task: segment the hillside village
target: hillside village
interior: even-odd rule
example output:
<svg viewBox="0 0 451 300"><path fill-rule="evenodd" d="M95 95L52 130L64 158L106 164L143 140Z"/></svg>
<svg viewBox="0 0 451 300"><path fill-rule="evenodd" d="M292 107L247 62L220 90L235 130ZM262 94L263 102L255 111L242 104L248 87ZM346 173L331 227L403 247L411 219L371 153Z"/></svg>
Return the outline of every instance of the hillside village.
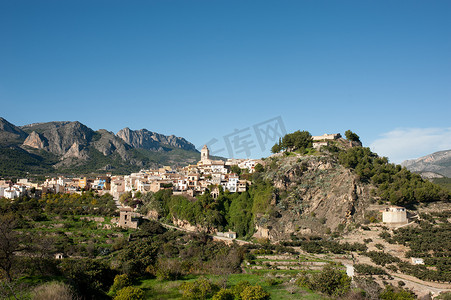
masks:
<svg viewBox="0 0 451 300"><path fill-rule="evenodd" d="M184 194L192 197L199 194L203 194L208 187L212 185L219 186L232 193L245 191L250 181L240 180L238 175L231 171L232 166L237 166L249 173L253 173L256 165L264 162L254 159L230 159L226 161L210 159L209 148L205 145L201 151L201 160L196 164L175 169L169 166L164 166L158 169L150 170L144 170L124 176L114 176L110 174L93 178L86 177L72 178L61 176L57 178L48 178L42 184L30 182L26 179L20 179L15 183L4 180L0 181L0 197L14 199L24 195L34 195L38 196L43 193L80 193L85 190L93 189L101 194L108 193L112 194L115 199L119 198L121 194L128 192L136 193L157 192L162 189L172 189L174 194Z"/></svg>
<svg viewBox="0 0 451 300"><path fill-rule="evenodd" d="M109 173L104 176L73 178L75 177L60 176L56 178L48 178L42 183L31 182L27 179L19 179L16 183L6 180L0 180L0 197L14 199L26 195L33 195L38 197L43 193L80 193L84 190L94 189L101 194L106 193L111 193L116 200L122 194L128 192L157 192L162 189L172 189L175 194L184 194L192 196L203 194L210 185L220 186L231 193L246 191L246 187L251 182L247 180L240 180L239 176L231 171L232 166L236 166L248 173L253 173L257 164L263 164L263 160L253 159L240 159L230 158L225 161L211 159L209 148L205 144L201 151L201 158L199 162L184 167L176 168L169 166L163 166L157 169L142 170L136 173L122 176L113 176ZM318 136L312 136L313 148L318 150L322 147L330 145L330 142L338 139L342 136L338 134L326 134ZM218 189L211 192L217 196Z"/></svg>

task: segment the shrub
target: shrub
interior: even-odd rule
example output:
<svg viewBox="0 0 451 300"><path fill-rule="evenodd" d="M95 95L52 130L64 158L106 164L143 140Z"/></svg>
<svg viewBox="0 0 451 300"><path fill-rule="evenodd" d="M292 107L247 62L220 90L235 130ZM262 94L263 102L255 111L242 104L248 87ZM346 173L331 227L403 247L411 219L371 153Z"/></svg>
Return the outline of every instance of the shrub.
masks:
<svg viewBox="0 0 451 300"><path fill-rule="evenodd" d="M406 290L400 289L395 290L393 287L388 285L385 288L380 295L379 298L385 300L390 300L394 299L399 300L412 300L416 299L415 295L411 292Z"/></svg>
<svg viewBox="0 0 451 300"><path fill-rule="evenodd" d="M117 292L125 287L127 287L131 285L131 281L128 276L129 275L123 274L121 275L116 275L114 279L114 282L110 289L109 294L112 296L116 295Z"/></svg>
<svg viewBox="0 0 451 300"><path fill-rule="evenodd" d="M247 281L240 281L235 285L233 286L231 290L235 297L235 299L241 299L241 292L251 284Z"/></svg>
<svg viewBox="0 0 451 300"><path fill-rule="evenodd" d="M310 284L309 276L307 275L306 271L302 271L302 272L298 274L298 279L297 277L296 284L299 286L305 288L309 288Z"/></svg>
<svg viewBox="0 0 451 300"><path fill-rule="evenodd" d="M232 290L228 289L221 289L220 291L213 296L212 300L234 300L235 298L234 294L233 294Z"/></svg>
<svg viewBox="0 0 451 300"><path fill-rule="evenodd" d="M183 298L188 299L206 299L212 296L217 289L217 286L211 283L208 279L204 278L200 278L193 282L187 282L183 283L180 287L183 293Z"/></svg>
<svg viewBox="0 0 451 300"><path fill-rule="evenodd" d="M114 300L144 300L144 292L142 289L131 286L128 286L118 291L118 292Z"/></svg>
<svg viewBox="0 0 451 300"><path fill-rule="evenodd" d="M450 300L451 298L451 292L443 292L435 299L446 300Z"/></svg>
<svg viewBox="0 0 451 300"><path fill-rule="evenodd" d="M265 300L270 299L270 294L264 290L261 286L257 285L253 286L249 286L244 289L241 293L240 295L242 300Z"/></svg>
<svg viewBox="0 0 451 300"><path fill-rule="evenodd" d="M384 248L384 246L382 244L378 243L374 245L376 246L375 247L380 250L383 250Z"/></svg>
<svg viewBox="0 0 451 300"><path fill-rule="evenodd" d="M49 282L51 283L46 283L37 287L34 291L32 295L32 299L39 300L72 300L75 296L70 286L67 285L61 282Z"/></svg>

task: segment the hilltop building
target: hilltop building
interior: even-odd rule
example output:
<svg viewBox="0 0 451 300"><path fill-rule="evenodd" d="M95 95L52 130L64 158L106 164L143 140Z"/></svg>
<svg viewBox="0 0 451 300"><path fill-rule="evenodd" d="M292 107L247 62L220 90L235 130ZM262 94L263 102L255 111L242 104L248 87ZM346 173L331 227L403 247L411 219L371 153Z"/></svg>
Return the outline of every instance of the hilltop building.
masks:
<svg viewBox="0 0 451 300"><path fill-rule="evenodd" d="M336 140L342 137L340 133L335 133L337 134L326 134L319 136L312 136L312 140L315 141L325 141Z"/></svg>
<svg viewBox="0 0 451 300"><path fill-rule="evenodd" d="M319 136L312 136L313 144L313 148L317 150L321 150L319 149L324 146L329 146L329 142L332 141L336 140L342 137L340 133L335 133L337 134L326 134Z"/></svg>

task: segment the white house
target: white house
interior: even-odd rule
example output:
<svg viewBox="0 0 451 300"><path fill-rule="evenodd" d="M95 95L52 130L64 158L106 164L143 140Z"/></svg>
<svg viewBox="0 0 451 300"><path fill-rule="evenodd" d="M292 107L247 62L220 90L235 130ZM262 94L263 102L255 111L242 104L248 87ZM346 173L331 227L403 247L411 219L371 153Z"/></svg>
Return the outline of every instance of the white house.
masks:
<svg viewBox="0 0 451 300"><path fill-rule="evenodd" d="M249 159L238 164L238 167L241 169L246 169L250 172L248 173L253 173L255 170L255 166L260 162L259 160Z"/></svg>
<svg viewBox="0 0 451 300"><path fill-rule="evenodd" d="M211 164L210 168L212 173L218 173L227 174L228 172L224 165L224 162L220 161L213 161Z"/></svg>
<svg viewBox="0 0 451 300"><path fill-rule="evenodd" d="M179 191L186 191L188 188L188 181L183 177L178 179L177 178L177 182L175 186L175 189Z"/></svg>
<svg viewBox="0 0 451 300"><path fill-rule="evenodd" d="M236 239L237 235L236 232L233 232L229 230L228 232L219 232L215 233L220 237L224 237L232 239Z"/></svg>
<svg viewBox="0 0 451 300"><path fill-rule="evenodd" d="M413 264L419 265L417 264L424 264L424 260L421 258L416 258L412 257L411 259Z"/></svg>
<svg viewBox="0 0 451 300"><path fill-rule="evenodd" d="M408 224L406 208L402 207L392 206L382 210L382 222L389 224Z"/></svg>
<svg viewBox="0 0 451 300"><path fill-rule="evenodd" d="M20 197L21 194L19 190L13 187L9 188L4 190L4 197L10 199L14 199Z"/></svg>
<svg viewBox="0 0 451 300"><path fill-rule="evenodd" d="M231 175L230 175L227 184L226 182L225 189L226 189L230 192L235 193L233 192L237 192L237 188L239 180L239 177L237 175L233 174Z"/></svg>

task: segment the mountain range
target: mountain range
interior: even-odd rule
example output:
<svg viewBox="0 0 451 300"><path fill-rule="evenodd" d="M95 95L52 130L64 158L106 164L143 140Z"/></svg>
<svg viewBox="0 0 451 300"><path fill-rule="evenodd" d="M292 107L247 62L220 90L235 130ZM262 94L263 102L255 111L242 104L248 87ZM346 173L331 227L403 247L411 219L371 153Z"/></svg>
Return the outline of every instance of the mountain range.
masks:
<svg viewBox="0 0 451 300"><path fill-rule="evenodd" d="M436 152L416 159L410 160L406 160L400 164L405 167L411 171L421 174L424 178L439 178L446 177L451 178L451 150L447 150Z"/></svg>
<svg viewBox="0 0 451 300"><path fill-rule="evenodd" d="M153 168L159 165L184 165L195 162L200 159L200 154L192 143L183 138L172 135L168 136L144 129L136 130L125 128L116 133L101 129L96 131L77 121L58 121L42 123L37 123L21 126L17 126L0 117L0 176L7 176L27 174L64 173L110 172L119 173L130 172L145 168Z"/></svg>

